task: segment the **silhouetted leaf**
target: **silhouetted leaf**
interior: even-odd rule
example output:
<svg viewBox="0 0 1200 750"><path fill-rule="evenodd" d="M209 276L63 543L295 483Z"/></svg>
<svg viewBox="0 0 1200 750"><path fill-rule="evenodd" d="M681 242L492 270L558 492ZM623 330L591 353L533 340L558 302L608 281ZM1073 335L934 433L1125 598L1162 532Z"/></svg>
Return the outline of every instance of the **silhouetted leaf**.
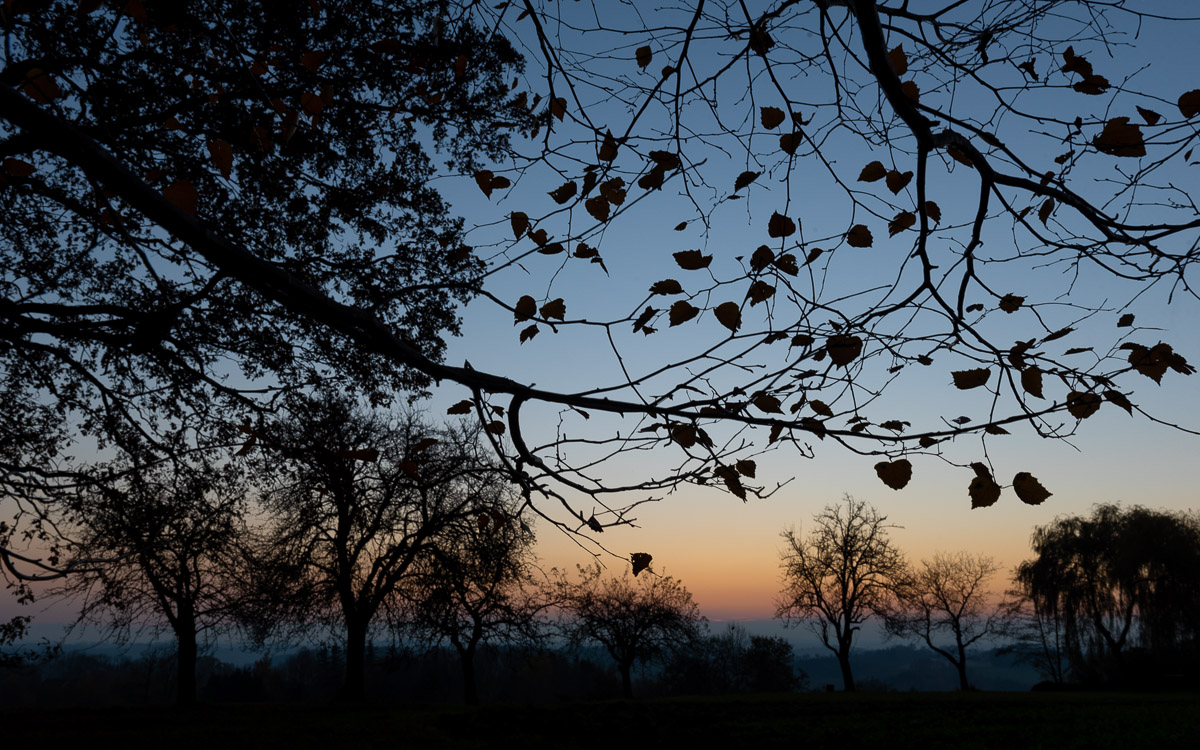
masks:
<svg viewBox="0 0 1200 750"><path fill-rule="evenodd" d="M565 246L558 242L554 242L550 243L546 243L539 248L537 252L544 255L553 255L562 253L566 250Z"/></svg>
<svg viewBox="0 0 1200 750"><path fill-rule="evenodd" d="M504 435L506 428L504 422L497 420L492 420L485 425L484 430L490 434L499 435Z"/></svg>
<svg viewBox="0 0 1200 750"><path fill-rule="evenodd" d="M862 169L858 177L858 181L865 182L874 182L885 178L889 173L885 166L880 161L876 160L869 163Z"/></svg>
<svg viewBox="0 0 1200 750"><path fill-rule="evenodd" d="M738 191L754 182L759 177L761 173L752 171L744 171L736 178L734 186L735 192Z"/></svg>
<svg viewBox="0 0 1200 750"><path fill-rule="evenodd" d="M865 225L857 224L852 227L847 233L846 238L848 244L853 247L864 248L873 246L873 238L871 233Z"/></svg>
<svg viewBox="0 0 1200 750"><path fill-rule="evenodd" d="M760 271L766 268L774 261L775 257L773 250L769 247L765 245L760 245L751 256L750 263L751 268L755 271Z"/></svg>
<svg viewBox="0 0 1200 750"><path fill-rule="evenodd" d="M630 557L632 568L632 573L635 577L641 572L649 568L653 557L648 553L632 553Z"/></svg>
<svg viewBox="0 0 1200 750"><path fill-rule="evenodd" d="M536 313L537 305L533 297L528 295L523 295L517 302L514 308L515 323L519 323L531 319Z"/></svg>
<svg viewBox="0 0 1200 750"><path fill-rule="evenodd" d="M1009 431L998 425L990 424L984 427L985 433L991 435L1006 435L1010 434Z"/></svg>
<svg viewBox="0 0 1200 750"><path fill-rule="evenodd" d="M535 324L533 324L521 330L520 335L520 343L522 344L529 340L533 339L539 332L539 327Z"/></svg>
<svg viewBox="0 0 1200 750"><path fill-rule="evenodd" d="M902 76L908 72L908 62L907 57L901 45L898 45L887 53L887 58L897 76Z"/></svg>
<svg viewBox="0 0 1200 750"><path fill-rule="evenodd" d="M558 298L546 303L540 309L540 314L545 319L556 319L563 320L565 315L565 303L562 298Z"/></svg>
<svg viewBox="0 0 1200 750"><path fill-rule="evenodd" d="M769 220L768 229L768 235L773 238L783 238L794 234L796 230L796 226L793 220L784 215L774 212Z"/></svg>
<svg viewBox="0 0 1200 750"><path fill-rule="evenodd" d="M961 371L953 371L952 374L954 385L959 389L964 390L971 389L983 386L988 382L990 375L990 370L986 368L977 368Z"/></svg>
<svg viewBox="0 0 1200 750"><path fill-rule="evenodd" d="M1144 108L1140 106L1135 107L1139 113L1147 124L1152 126L1157 124L1161 119L1161 115L1155 111Z"/></svg>
<svg viewBox="0 0 1200 750"><path fill-rule="evenodd" d="M1123 393L1113 390L1106 390L1103 394L1104 398L1125 411L1132 416L1133 405Z"/></svg>
<svg viewBox="0 0 1200 750"><path fill-rule="evenodd" d="M515 211L510 214L510 223L515 238L520 239L528 229L530 225L529 217L523 212Z"/></svg>
<svg viewBox="0 0 1200 750"><path fill-rule="evenodd" d="M593 514L589 518L586 523L590 530L596 533L604 533L604 527Z"/></svg>
<svg viewBox="0 0 1200 750"><path fill-rule="evenodd" d="M781 124L786 118L785 112L776 107L770 106L760 108L760 119L763 127L769 129L773 129Z"/></svg>
<svg viewBox="0 0 1200 750"><path fill-rule="evenodd" d="M652 62L653 56L652 49L648 46L640 46L635 52L637 65L644 70Z"/></svg>
<svg viewBox="0 0 1200 750"><path fill-rule="evenodd" d="M876 463L874 467L879 478L888 486L894 490L901 490L910 482L912 475L912 466L910 461L906 459L899 459L895 461Z"/></svg>
<svg viewBox="0 0 1200 750"><path fill-rule="evenodd" d="M834 417L834 413L828 405L822 401L817 399L813 399L807 403L814 413L824 417L830 418Z"/></svg>
<svg viewBox="0 0 1200 750"><path fill-rule="evenodd" d="M715 316L720 323L734 333L741 327L741 314L739 304L732 302L725 302L717 306L713 311Z"/></svg>
<svg viewBox="0 0 1200 750"><path fill-rule="evenodd" d="M1093 140L1093 144L1098 150L1111 155L1121 157L1139 157L1147 155L1142 134L1139 125L1131 124L1128 117L1121 116L1111 119L1106 124L1100 135Z"/></svg>
<svg viewBox="0 0 1200 750"><path fill-rule="evenodd" d="M773 262L774 267L787 275L796 276L799 270L795 256L789 253L783 253L776 258ZM817 249L818 255L821 250Z"/></svg>
<svg viewBox="0 0 1200 750"><path fill-rule="evenodd" d="M794 132L782 135L779 140L780 148L786 153L793 156L801 143L804 135L799 131Z"/></svg>
<svg viewBox="0 0 1200 750"><path fill-rule="evenodd" d="M552 115L561 121L564 119L566 112L566 107L567 103L565 98L562 97L552 98L551 100L549 108Z"/></svg>
<svg viewBox="0 0 1200 750"><path fill-rule="evenodd" d="M1046 343L1052 341L1063 338L1073 332L1075 329L1071 327L1066 327L1050 334L1042 339L1042 343Z"/></svg>
<svg viewBox="0 0 1200 750"><path fill-rule="evenodd" d="M570 201L578 193L578 184L574 181L569 181L547 194L558 204L562 205Z"/></svg>
<svg viewBox="0 0 1200 750"><path fill-rule="evenodd" d="M674 327L694 318L699 314L700 310L686 301L681 300L674 303L671 307L669 313L670 326Z"/></svg>
<svg viewBox="0 0 1200 750"><path fill-rule="evenodd" d="M1190 119L1200 114L1200 89L1195 89L1187 92L1181 95L1178 100L1178 106L1181 113L1184 118Z"/></svg>
<svg viewBox="0 0 1200 750"><path fill-rule="evenodd" d="M756 474L756 461L749 459L744 459L736 462L736 470L742 475L751 478L755 478Z"/></svg>
<svg viewBox="0 0 1200 750"><path fill-rule="evenodd" d="M1043 393L1043 374L1041 370L1035 366L1030 366L1021 372L1021 384L1024 391L1038 398L1044 398Z"/></svg>
<svg viewBox="0 0 1200 750"><path fill-rule="evenodd" d="M647 336L654 331L654 329L645 327L649 320L659 311L654 308L648 306L639 316L635 321L633 327L633 332L643 331Z"/></svg>
<svg viewBox="0 0 1200 750"><path fill-rule="evenodd" d="M472 401L464 399L456 403L447 409L447 414L452 415L463 415L471 413L473 406Z"/></svg>
<svg viewBox="0 0 1200 750"><path fill-rule="evenodd" d="M845 367L860 356L863 346L862 339L852 335L837 335L827 339L825 350L834 366Z"/></svg>
<svg viewBox="0 0 1200 750"><path fill-rule="evenodd" d="M667 295L682 294L684 291L678 281L671 279L667 279L655 283L650 288L651 294L658 295Z"/></svg>
<svg viewBox="0 0 1200 750"><path fill-rule="evenodd" d="M1132 326L1135 318L1134 314L1130 313L1126 313L1121 316L1117 323L1117 327L1128 327Z"/></svg>
<svg viewBox="0 0 1200 750"><path fill-rule="evenodd" d="M969 486L968 490L972 503L972 508L987 507L993 505L999 498L1001 490L999 486L992 477L991 473L984 464L977 462L971 464L971 468L975 471L976 475Z"/></svg>
<svg viewBox="0 0 1200 750"><path fill-rule="evenodd" d="M683 448L689 448L696 443L696 431L695 426L684 424L673 426L671 435L672 439Z"/></svg>
<svg viewBox="0 0 1200 750"><path fill-rule="evenodd" d="M1016 312L1024 302L1025 297L1021 296L1017 296L1010 293L1001 298L999 304L999 308L1003 311L1010 314Z"/></svg>
<svg viewBox="0 0 1200 750"><path fill-rule="evenodd" d="M623 178L619 177L615 177L601 183L598 190L603 198L613 205L618 206L622 205L626 197L625 183Z"/></svg>
<svg viewBox="0 0 1200 750"><path fill-rule="evenodd" d="M598 153L598 160L610 162L616 159L618 151L618 144L610 132L606 132L606 134Z"/></svg>
<svg viewBox="0 0 1200 750"><path fill-rule="evenodd" d="M1101 397L1094 393L1089 393L1073 391L1068 394L1067 401L1067 408L1069 413L1076 418L1081 420L1091 416L1098 410L1102 402Z"/></svg>
<svg viewBox="0 0 1200 750"><path fill-rule="evenodd" d="M674 231L683 231L687 225L687 221L681 222L674 227Z"/></svg>
<svg viewBox="0 0 1200 750"><path fill-rule="evenodd" d="M1039 505L1052 495L1035 477L1028 472L1020 472L1015 475L1013 481L1013 488L1019 499L1023 502L1030 505Z"/></svg>
<svg viewBox="0 0 1200 750"><path fill-rule="evenodd" d="M890 170L886 176L886 185L893 194L897 194L906 187L913 177L913 172L909 171L902 173L896 170Z"/></svg>
<svg viewBox="0 0 1200 750"><path fill-rule="evenodd" d="M185 212L194 216L198 207L198 195L196 190L189 181L180 179L174 182L163 191L163 197Z"/></svg>
<svg viewBox="0 0 1200 750"><path fill-rule="evenodd" d="M915 225L917 218L912 212L906 211L901 211L892 219L888 226L889 236L893 236Z"/></svg>
<svg viewBox="0 0 1200 750"><path fill-rule="evenodd" d="M752 307L765 301L774 295L776 290L775 287L762 280L759 280L752 283L748 291L748 297Z"/></svg>
<svg viewBox="0 0 1200 750"><path fill-rule="evenodd" d="M920 94L920 90L918 86L915 82L910 80L901 83L901 91L908 99L915 103L919 102Z"/></svg>
<svg viewBox="0 0 1200 750"><path fill-rule="evenodd" d="M700 270L708 267L711 263L713 256L709 255L703 255L701 251L697 250L688 250L674 253L673 256L677 264L684 270Z"/></svg>
<svg viewBox="0 0 1200 750"><path fill-rule="evenodd" d="M610 203L602 196L595 196L585 201L585 208L590 215L598 221L603 222L608 221L610 210Z"/></svg>
<svg viewBox="0 0 1200 750"><path fill-rule="evenodd" d="M1038 210L1038 218L1045 226L1055 206L1054 199L1046 199Z"/></svg>

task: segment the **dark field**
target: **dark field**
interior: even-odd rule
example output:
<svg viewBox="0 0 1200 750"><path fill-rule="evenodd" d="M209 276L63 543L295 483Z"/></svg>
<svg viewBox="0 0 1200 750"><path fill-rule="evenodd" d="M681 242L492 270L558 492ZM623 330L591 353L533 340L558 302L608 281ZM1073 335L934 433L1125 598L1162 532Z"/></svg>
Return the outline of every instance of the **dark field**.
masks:
<svg viewBox="0 0 1200 750"><path fill-rule="evenodd" d="M188 711L160 708L2 710L4 748L86 747L91 748L356 748L634 748L709 747L750 748L992 748L1019 750L1026 748L1195 748L1200 740L1200 696L1193 694L907 694L815 694L580 703L544 706L493 705L475 709L437 706L374 706L351 708L326 705L202 706Z"/></svg>

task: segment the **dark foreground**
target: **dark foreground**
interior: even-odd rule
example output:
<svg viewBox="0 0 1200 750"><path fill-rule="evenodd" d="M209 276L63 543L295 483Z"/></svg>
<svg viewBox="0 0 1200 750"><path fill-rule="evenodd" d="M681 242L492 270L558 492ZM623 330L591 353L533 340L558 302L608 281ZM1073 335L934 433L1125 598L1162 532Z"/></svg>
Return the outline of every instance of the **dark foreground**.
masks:
<svg viewBox="0 0 1200 750"><path fill-rule="evenodd" d="M495 705L473 709L439 706L392 706L208 705L185 711L160 707L0 710L2 746L14 748L201 748L211 750L238 748L487 748L504 746L526 748L646 748L657 750L670 747L805 748L1005 748L1191 748L1200 740L1200 696L1193 694L814 694L584 703L544 706Z"/></svg>

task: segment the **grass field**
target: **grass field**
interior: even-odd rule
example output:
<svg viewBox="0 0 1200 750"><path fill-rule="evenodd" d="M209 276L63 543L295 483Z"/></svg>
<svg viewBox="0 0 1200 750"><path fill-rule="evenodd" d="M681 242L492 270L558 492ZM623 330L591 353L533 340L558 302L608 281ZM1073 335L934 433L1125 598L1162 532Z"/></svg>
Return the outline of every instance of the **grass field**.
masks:
<svg viewBox="0 0 1200 750"><path fill-rule="evenodd" d="M616 748L634 750L680 747L716 748L930 748L1022 750L1026 748L1145 748L1190 750L1200 746L1200 695L947 693L900 694L813 694L583 703L544 706L494 705L472 709L448 706L208 705L189 710L147 707L71 709L1 710L0 746L23 750L47 748L202 748L210 750L237 748Z"/></svg>

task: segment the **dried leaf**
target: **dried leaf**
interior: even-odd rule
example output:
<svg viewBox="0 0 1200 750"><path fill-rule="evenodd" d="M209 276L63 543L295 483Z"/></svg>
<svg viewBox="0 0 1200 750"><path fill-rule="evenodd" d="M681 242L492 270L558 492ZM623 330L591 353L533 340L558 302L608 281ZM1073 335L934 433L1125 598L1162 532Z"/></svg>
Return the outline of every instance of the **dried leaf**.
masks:
<svg viewBox="0 0 1200 750"><path fill-rule="evenodd" d="M773 129L779 126L786 118L785 113L779 108L771 106L760 108L760 118L762 126L767 129Z"/></svg>
<svg viewBox="0 0 1200 750"><path fill-rule="evenodd" d="M814 413L827 418L831 418L834 417L834 413L830 407L824 402L820 400L814 399L807 403Z"/></svg>
<svg viewBox="0 0 1200 750"><path fill-rule="evenodd" d="M773 212L768 225L768 236L774 238L785 238L795 233L796 229L796 225L793 220L788 217L777 212Z"/></svg>
<svg viewBox="0 0 1200 750"><path fill-rule="evenodd" d="M1035 366L1031 366L1022 371L1021 376L1021 383L1023 390L1033 396L1039 398L1044 398L1043 393L1043 374L1041 370Z"/></svg>
<svg viewBox="0 0 1200 750"><path fill-rule="evenodd" d="M999 485L990 477L976 476L969 485L968 492L972 502L972 508L988 507L995 504L998 500L1001 492Z"/></svg>
<svg viewBox="0 0 1200 750"><path fill-rule="evenodd" d="M163 197L185 212L194 216L198 206L198 195L196 190L189 181L180 179L174 182L163 191Z"/></svg>
<svg viewBox="0 0 1200 750"><path fill-rule="evenodd" d="M1134 314L1130 313L1126 313L1121 316L1118 321L1117 327L1128 327L1132 326L1135 318Z"/></svg>
<svg viewBox="0 0 1200 750"><path fill-rule="evenodd" d="M801 143L803 138L802 132L798 131L780 136L779 142L781 150L790 155L794 155Z"/></svg>
<svg viewBox="0 0 1200 750"><path fill-rule="evenodd" d="M523 236L530 226L530 221L528 215L523 212L515 211L510 214L510 223L515 238L519 239Z"/></svg>
<svg viewBox="0 0 1200 750"><path fill-rule="evenodd" d="M1054 199L1046 199L1038 210L1038 217L1045 227L1055 205Z"/></svg>
<svg viewBox="0 0 1200 750"><path fill-rule="evenodd" d="M862 224L856 224L846 234L847 243L852 247L866 248L873 246L873 236L867 227Z"/></svg>
<svg viewBox="0 0 1200 750"><path fill-rule="evenodd" d="M471 400L464 399L456 403L447 409L447 414L452 415L462 415L469 414L473 408L473 404Z"/></svg>
<svg viewBox="0 0 1200 750"><path fill-rule="evenodd" d="M1113 390L1106 390L1103 394L1104 398L1127 412L1132 417L1133 405L1123 393Z"/></svg>
<svg viewBox="0 0 1200 750"><path fill-rule="evenodd" d="M777 288L760 279L751 284L747 295L750 301L752 307L760 303L764 302L775 294Z"/></svg>
<svg viewBox="0 0 1200 750"><path fill-rule="evenodd" d="M769 394L761 394L753 400L754 405L763 412L770 413L782 413L781 402L777 397Z"/></svg>
<svg viewBox="0 0 1200 750"><path fill-rule="evenodd" d="M736 179L734 185L734 190L736 192L749 185L755 181L760 176L761 172L747 171L743 171Z"/></svg>
<svg viewBox="0 0 1200 750"><path fill-rule="evenodd" d="M885 178L889 173L885 166L880 161L876 160L869 163L862 169L858 177L858 181L865 182L874 182Z"/></svg>
<svg viewBox="0 0 1200 750"><path fill-rule="evenodd" d="M604 196L596 196L586 200L584 205L588 213L598 221L603 222L608 220L610 212L610 205Z"/></svg>
<svg viewBox="0 0 1200 750"><path fill-rule="evenodd" d="M761 245L753 253L750 260L750 266L755 271L760 271L767 267L774 261L775 257L773 250L769 247L765 245Z"/></svg>
<svg viewBox="0 0 1200 750"><path fill-rule="evenodd" d="M652 49L648 46L640 46L635 52L637 65L644 70L652 62L653 56Z"/></svg>
<svg viewBox="0 0 1200 750"><path fill-rule="evenodd" d="M563 205L572 199L578 193L578 184L574 181L569 181L547 194L559 205Z"/></svg>
<svg viewBox="0 0 1200 750"><path fill-rule="evenodd" d="M749 459L744 459L736 462L736 470L742 475L751 478L755 478L756 474L756 461Z"/></svg>
<svg viewBox="0 0 1200 750"><path fill-rule="evenodd" d="M557 298L547 303L541 307L539 311L543 319L556 319L563 320L565 316L565 301L561 298Z"/></svg>
<svg viewBox="0 0 1200 750"><path fill-rule="evenodd" d="M651 295L667 295L682 294L684 291L679 282L673 279L667 279L655 283L650 288Z"/></svg>
<svg viewBox="0 0 1200 750"><path fill-rule="evenodd" d="M551 114L560 121L563 121L566 113L566 99L562 97L551 98L549 108Z"/></svg>
<svg viewBox="0 0 1200 750"><path fill-rule="evenodd" d="M653 557L648 553L642 553L632 553L630 556L632 567L632 573L635 577L641 572L649 568Z"/></svg>
<svg viewBox="0 0 1200 750"><path fill-rule="evenodd" d="M1067 401L1067 409L1070 414L1080 420L1085 419L1096 413L1102 402L1102 398L1098 394L1072 391L1068 394Z"/></svg>
<svg viewBox="0 0 1200 750"><path fill-rule="evenodd" d="M1010 293L1001 298L999 304L999 308L1003 311L1010 314L1015 312L1024 304L1025 297L1021 296L1017 296Z"/></svg>
<svg viewBox="0 0 1200 750"><path fill-rule="evenodd" d="M915 225L917 220L916 215L908 211L900 211L888 224L889 236L893 236Z"/></svg>
<svg viewBox="0 0 1200 750"><path fill-rule="evenodd" d="M1019 499L1023 502L1030 505L1039 505L1052 495L1035 477L1028 472L1020 472L1015 475L1013 481L1013 488Z"/></svg>
<svg viewBox="0 0 1200 750"><path fill-rule="evenodd" d="M901 82L901 91L908 99L915 103L919 102L920 92L918 85L912 80Z"/></svg>
<svg viewBox="0 0 1200 750"><path fill-rule="evenodd" d="M890 170L886 176L886 185L893 194L897 194L906 187L913 177L913 171L907 171L902 173L897 170Z"/></svg>
<svg viewBox="0 0 1200 750"><path fill-rule="evenodd" d="M618 151L618 144L610 132L606 132L606 134L598 153L598 159L602 161L612 162L616 158Z"/></svg>
<svg viewBox="0 0 1200 750"><path fill-rule="evenodd" d="M712 263L713 255L703 255L701 251L697 250L688 250L674 253L673 257L682 270L700 270L706 268Z"/></svg>
<svg viewBox="0 0 1200 750"><path fill-rule="evenodd" d="M912 466L910 461L906 459L899 459L895 461L876 463L874 467L878 476L886 485L895 490L903 489L909 482L912 476Z"/></svg>
<svg viewBox="0 0 1200 750"><path fill-rule="evenodd" d="M718 321L732 332L736 332L741 327L741 314L739 304L732 302L725 302L717 306L713 311Z"/></svg>
<svg viewBox="0 0 1200 750"><path fill-rule="evenodd" d="M532 296L524 295L517 302L514 308L515 323L523 322L532 318L536 313L536 302Z"/></svg>
<svg viewBox="0 0 1200 750"><path fill-rule="evenodd" d="M1152 110L1147 109L1140 106L1135 107L1139 113L1147 124L1152 126L1157 124L1161 119L1162 116L1158 113Z"/></svg>
<svg viewBox="0 0 1200 750"><path fill-rule="evenodd" d="M694 318L699 314L700 310L686 301L681 300L674 303L669 310L669 319L671 328Z"/></svg>
<svg viewBox="0 0 1200 750"><path fill-rule="evenodd" d="M856 336L843 334L834 336L827 339L825 350L833 364L840 367L845 367L858 358L862 351L863 345L862 339Z"/></svg>
<svg viewBox="0 0 1200 750"><path fill-rule="evenodd" d="M533 339L539 332L539 328L535 323L521 330L519 338L521 344L522 344L529 340Z"/></svg>
<svg viewBox="0 0 1200 750"><path fill-rule="evenodd" d="M971 389L983 386L988 382L990 375L990 370L986 368L976 368L968 370L956 371L952 372L954 384L958 389L963 390Z"/></svg>
<svg viewBox="0 0 1200 750"><path fill-rule="evenodd" d="M1120 157L1140 157L1146 155L1144 140L1139 125L1130 123L1129 118L1123 116L1111 119L1107 122L1100 135L1093 140L1093 145L1101 152Z"/></svg>
<svg viewBox="0 0 1200 750"><path fill-rule="evenodd" d="M1184 118L1190 119L1200 114L1200 89L1195 89L1187 92L1181 95L1178 100L1178 106L1181 113Z"/></svg>

